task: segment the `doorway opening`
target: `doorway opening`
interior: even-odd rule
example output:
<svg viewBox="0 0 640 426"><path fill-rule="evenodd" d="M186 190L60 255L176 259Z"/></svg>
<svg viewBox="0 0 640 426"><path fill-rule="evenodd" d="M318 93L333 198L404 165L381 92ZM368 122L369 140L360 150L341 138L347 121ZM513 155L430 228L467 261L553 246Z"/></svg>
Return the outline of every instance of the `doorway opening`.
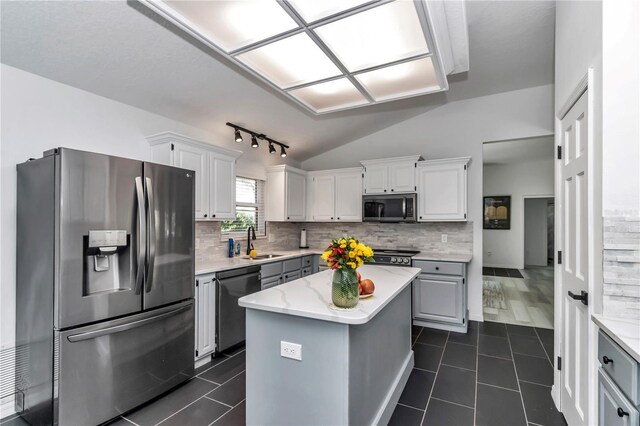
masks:
<svg viewBox="0 0 640 426"><path fill-rule="evenodd" d="M554 275L553 262L555 249L554 232L555 191L554 186L554 136L550 136L488 142L483 145L483 200L484 204L483 233L483 312L485 321L489 321L548 329L553 329L554 319Z"/></svg>

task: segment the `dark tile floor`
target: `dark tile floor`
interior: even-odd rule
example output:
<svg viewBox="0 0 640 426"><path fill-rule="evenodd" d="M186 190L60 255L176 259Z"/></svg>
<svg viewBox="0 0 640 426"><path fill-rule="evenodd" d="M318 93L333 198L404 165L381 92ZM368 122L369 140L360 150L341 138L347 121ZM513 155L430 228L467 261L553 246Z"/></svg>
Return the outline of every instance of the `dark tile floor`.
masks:
<svg viewBox="0 0 640 426"><path fill-rule="evenodd" d="M486 322L482 323L471 322L469 332L465 334L413 327L415 365L391 419L389 425L510 425L565 425L562 415L555 410L550 394L553 373L551 359L554 331ZM123 426L130 425L245 425L245 351L241 348L233 352L213 360L196 371L196 377L185 384L130 413L114 420L111 425ZM1 420L3 426L25 425L18 417Z"/></svg>
<svg viewBox="0 0 640 426"><path fill-rule="evenodd" d="M509 277L514 278L524 278L520 271L517 269L503 268L499 268L483 267L483 275L486 276Z"/></svg>
<svg viewBox="0 0 640 426"><path fill-rule="evenodd" d="M566 425L563 417L555 408L550 395L553 378L553 330L489 322L479 323L471 321L469 333L462 334L417 327L413 327L413 346L415 357L415 365L389 424L394 426L431 425L506 425L511 426L524 425Z"/></svg>

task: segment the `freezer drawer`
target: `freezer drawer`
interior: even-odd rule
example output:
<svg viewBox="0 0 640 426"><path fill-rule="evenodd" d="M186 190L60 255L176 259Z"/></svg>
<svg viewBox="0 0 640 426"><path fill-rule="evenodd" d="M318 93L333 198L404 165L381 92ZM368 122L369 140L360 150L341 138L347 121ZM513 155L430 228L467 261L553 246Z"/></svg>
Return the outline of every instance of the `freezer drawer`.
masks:
<svg viewBox="0 0 640 426"><path fill-rule="evenodd" d="M168 390L193 376L194 318L193 299L182 303L131 316L94 325L56 333L56 337L59 341L59 372L57 409L59 425L98 424L104 422L141 404Z"/></svg>

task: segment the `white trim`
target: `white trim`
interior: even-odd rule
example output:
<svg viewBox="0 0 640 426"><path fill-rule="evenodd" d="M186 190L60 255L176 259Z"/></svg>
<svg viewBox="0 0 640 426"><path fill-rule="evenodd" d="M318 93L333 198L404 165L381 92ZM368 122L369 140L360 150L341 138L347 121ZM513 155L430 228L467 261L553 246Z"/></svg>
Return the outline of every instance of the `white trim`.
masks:
<svg viewBox="0 0 640 426"><path fill-rule="evenodd" d="M196 146L210 151L214 151L220 154L229 156L236 159L242 155L242 151L222 147L198 140L169 131L163 132L148 136L145 137L149 145L153 146L171 142L178 142Z"/></svg>
<svg viewBox="0 0 640 426"><path fill-rule="evenodd" d="M359 162L365 167L368 165L383 164L395 162L412 162L410 161L417 162L423 160L422 155L415 155L411 156L395 157L377 159L363 160Z"/></svg>
<svg viewBox="0 0 640 426"><path fill-rule="evenodd" d="M472 157L458 157L454 158L430 159L418 162L417 166L419 167L423 166L441 164L461 164L468 165L472 162Z"/></svg>
<svg viewBox="0 0 640 426"><path fill-rule="evenodd" d="M561 120L565 117L568 112L587 89L589 85L589 74L593 70L590 68L587 73L583 76L560 109L558 111L556 117Z"/></svg>

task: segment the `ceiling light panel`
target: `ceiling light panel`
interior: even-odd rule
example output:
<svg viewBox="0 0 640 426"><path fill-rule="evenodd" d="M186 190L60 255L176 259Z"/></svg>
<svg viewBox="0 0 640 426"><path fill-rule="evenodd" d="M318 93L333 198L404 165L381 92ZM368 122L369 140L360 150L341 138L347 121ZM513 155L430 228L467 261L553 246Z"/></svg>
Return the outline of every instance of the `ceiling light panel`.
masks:
<svg viewBox="0 0 640 426"><path fill-rule="evenodd" d="M167 5L184 18L203 36L225 51L230 52L296 28L297 24L276 1L252 0L244 0L242 1L164 1Z"/></svg>
<svg viewBox="0 0 640 426"><path fill-rule="evenodd" d="M300 85L340 75L340 71L311 38L305 33L298 34L241 54L235 57L241 62L259 73L279 87L286 88Z"/></svg>
<svg viewBox="0 0 640 426"><path fill-rule="evenodd" d="M431 58L427 57L410 61L370 71L355 75L357 79L373 97L377 101L403 97L442 90Z"/></svg>
<svg viewBox="0 0 640 426"><path fill-rule="evenodd" d="M289 0L288 2L305 21L309 23L331 16L370 2L372 0Z"/></svg>
<svg viewBox="0 0 640 426"><path fill-rule="evenodd" d="M423 54L430 53L413 1L395 1L347 17L313 29L344 65L352 72Z"/></svg>
<svg viewBox="0 0 640 426"><path fill-rule="evenodd" d="M331 81L308 86L287 92L316 112L323 112L367 104L368 100L360 92L347 78L341 78Z"/></svg>

